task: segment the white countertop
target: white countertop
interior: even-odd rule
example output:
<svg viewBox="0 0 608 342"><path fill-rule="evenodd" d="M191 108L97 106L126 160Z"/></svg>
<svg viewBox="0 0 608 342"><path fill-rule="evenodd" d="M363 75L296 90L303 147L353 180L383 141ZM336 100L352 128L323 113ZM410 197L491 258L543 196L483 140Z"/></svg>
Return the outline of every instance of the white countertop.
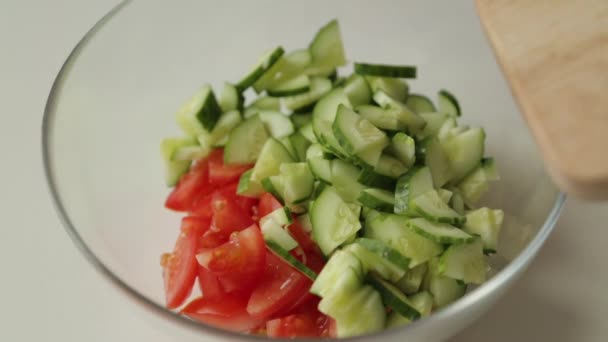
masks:
<svg viewBox="0 0 608 342"><path fill-rule="evenodd" d="M0 242L0 266L3 276L0 282L3 298L0 307L0 341L169 341L173 335L170 328L158 328L133 313L130 301L115 289L85 261L66 234L52 207L43 175L40 148L40 128L43 109L52 81L69 52L87 29L118 1L112 0L37 0L5 0L0 2L0 150L4 159L0 173L5 182L1 188L0 199L2 207ZM569 198L556 230L522 279L485 317L453 339L453 341L606 341L608 337L608 293L608 268L605 263L608 259L608 205L586 203Z"/></svg>

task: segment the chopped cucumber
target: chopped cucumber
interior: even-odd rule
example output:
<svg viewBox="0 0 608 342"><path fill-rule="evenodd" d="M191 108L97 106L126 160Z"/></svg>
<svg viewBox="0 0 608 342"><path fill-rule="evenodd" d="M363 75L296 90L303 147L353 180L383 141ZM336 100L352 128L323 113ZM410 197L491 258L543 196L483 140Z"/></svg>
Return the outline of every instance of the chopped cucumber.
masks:
<svg viewBox="0 0 608 342"><path fill-rule="evenodd" d="M379 159L377 164L374 170L376 173L390 177L394 179L398 178L402 175L408 171L408 167L406 166L397 159L386 154L382 154Z"/></svg>
<svg viewBox="0 0 608 342"><path fill-rule="evenodd" d="M268 95L272 97L278 97L291 96L300 94L308 92L310 90L311 84L310 78L306 75L301 75L294 78L283 82L277 85L267 89Z"/></svg>
<svg viewBox="0 0 608 342"><path fill-rule="evenodd" d="M252 197L257 198L262 194L264 190L260 182L255 181L251 180L251 175L254 169L250 169L243 173L240 178L237 188L237 194L247 197Z"/></svg>
<svg viewBox="0 0 608 342"><path fill-rule="evenodd" d="M446 121L450 118L448 114L437 112L422 112L418 113L420 117L424 119L426 123L426 125L423 130L419 136L419 138L433 137L437 137L440 130Z"/></svg>
<svg viewBox="0 0 608 342"><path fill-rule="evenodd" d="M321 99L315 106L313 113L313 130L316 137L320 143L340 157L342 156L346 156L346 153L340 145L334 135L332 125L335 120L338 106L342 104L347 107L351 107L350 102L342 88L336 88Z"/></svg>
<svg viewBox="0 0 608 342"><path fill-rule="evenodd" d="M324 267L311 287L310 292L321 297L324 297L333 293L337 292L353 290L359 287L362 283L364 275L364 269L361 261L350 252L342 250L337 250L329 259L327 263Z"/></svg>
<svg viewBox="0 0 608 342"><path fill-rule="evenodd" d="M237 110L242 110L244 99L243 95L239 91L235 86L231 84L226 82L223 87L219 99L219 105L221 109L224 113Z"/></svg>
<svg viewBox="0 0 608 342"><path fill-rule="evenodd" d="M238 110L233 110L224 113L220 117L214 129L210 132L205 131L197 137L201 146L208 148L226 145L229 136L236 126L237 126L243 121L240 114Z"/></svg>
<svg viewBox="0 0 608 342"><path fill-rule="evenodd" d="M410 227L408 223L409 219L400 215L377 213L372 217L368 217L365 222L364 236L369 238L378 239L410 259L410 268L417 266L442 253L443 247L438 243L414 232Z"/></svg>
<svg viewBox="0 0 608 342"><path fill-rule="evenodd" d="M410 201L411 211L433 222L445 223L460 227L466 222L466 217L460 215L446 204L442 199L437 191L438 190L431 190L417 196Z"/></svg>
<svg viewBox="0 0 608 342"><path fill-rule="evenodd" d="M430 315L432 310L433 304L433 298L432 294L426 291L422 291L415 294L410 297L409 298L414 307L420 312L422 317L426 317Z"/></svg>
<svg viewBox="0 0 608 342"><path fill-rule="evenodd" d="M336 137L341 146L350 154L356 154L362 151L366 151L372 149L382 149L388 145L388 139L385 133L376 127L369 121L359 116L357 113L343 105L338 105L337 114L333 126L333 130Z"/></svg>
<svg viewBox="0 0 608 342"><path fill-rule="evenodd" d="M416 78L417 72L417 68L414 66L400 66L394 65L376 64L354 62L354 69L355 73L362 75L385 77L396 78Z"/></svg>
<svg viewBox="0 0 608 342"><path fill-rule="evenodd" d="M365 188L357 180L360 173L360 169L353 165L338 159L334 159L331 164L331 183L335 189L345 202L351 203L355 203L361 192Z"/></svg>
<svg viewBox="0 0 608 342"><path fill-rule="evenodd" d="M425 288L430 292L433 297L433 308L441 308L452 303L463 296L466 291L466 285L460 281L439 274L438 267L438 259L432 259L429 263L429 270L424 280Z"/></svg>
<svg viewBox="0 0 608 342"><path fill-rule="evenodd" d="M247 107L250 108L266 110L273 110L277 111L281 110L280 99L267 96L260 96Z"/></svg>
<svg viewBox="0 0 608 342"><path fill-rule="evenodd" d="M395 286L372 273L368 279L371 284L380 294L384 303L396 312L409 319L415 320L421 317L420 313L414 307L410 300Z"/></svg>
<svg viewBox="0 0 608 342"><path fill-rule="evenodd" d="M424 145L426 149L425 158L425 163L430 169L435 188L439 188L446 184L452 177L451 165L438 139L434 138Z"/></svg>
<svg viewBox="0 0 608 342"><path fill-rule="evenodd" d="M283 179L283 191L281 194L285 202L289 204L300 203L309 197L313 193L314 178L309 168L307 163L303 162L297 163L284 163L280 165L280 174Z"/></svg>
<svg viewBox="0 0 608 342"><path fill-rule="evenodd" d="M386 327L386 329L391 329L400 327L405 326L411 323L413 321L401 315L400 314L394 311L387 316Z"/></svg>
<svg viewBox="0 0 608 342"><path fill-rule="evenodd" d="M372 188L362 190L358 198L357 199L359 203L366 207L380 211L389 212L393 212L394 208L395 200L393 192L381 189Z"/></svg>
<svg viewBox="0 0 608 342"><path fill-rule="evenodd" d="M338 21L334 19L320 29L315 36L309 47L309 50L312 57L312 61L315 65L324 66L332 68L338 67L346 64L346 60Z"/></svg>
<svg viewBox="0 0 608 342"><path fill-rule="evenodd" d="M254 116L238 124L231 132L224 150L224 162L228 164L250 164L256 162L261 150L268 138L268 134L263 123L258 116Z"/></svg>
<svg viewBox="0 0 608 342"><path fill-rule="evenodd" d="M297 132L288 137L291 145L293 149L295 159L302 162L306 162L306 152L311 143L301 134Z"/></svg>
<svg viewBox="0 0 608 342"><path fill-rule="evenodd" d="M395 178L377 173L375 170L367 168L363 168L358 178L358 182L366 186L379 188L394 191L397 180Z"/></svg>
<svg viewBox="0 0 608 342"><path fill-rule="evenodd" d="M309 91L297 95L282 97L283 104L290 110L298 110L312 105L319 100L319 99L332 90L332 86L331 81L326 78L318 77L312 77L310 83L310 87Z"/></svg>
<svg viewBox="0 0 608 342"><path fill-rule="evenodd" d="M378 128L393 131L398 131L406 129L406 127L399 119L399 110L390 108L385 109L374 105L361 105L356 108L361 117L369 121Z"/></svg>
<svg viewBox="0 0 608 342"><path fill-rule="evenodd" d="M310 122L306 124L299 128L298 132L304 137L311 143L317 143L318 141L313 130L313 126L312 122Z"/></svg>
<svg viewBox="0 0 608 342"><path fill-rule="evenodd" d="M374 101L384 108L391 108L400 110L397 113L399 119L407 128L410 133L417 134L421 132L425 128L426 122L420 116L411 110L404 104L398 101L382 90L379 90L374 93L373 97Z"/></svg>
<svg viewBox="0 0 608 342"><path fill-rule="evenodd" d="M398 280L395 284L398 288L406 294L413 294L418 292L420 288L422 282L426 274L427 270L427 264L423 263L409 270L403 277Z"/></svg>
<svg viewBox="0 0 608 342"><path fill-rule="evenodd" d="M362 263L365 272L375 272L385 279L395 282L402 278L408 269L409 263L409 259L397 251L378 240L363 238L359 238L352 244L348 245L345 249L357 257Z"/></svg>
<svg viewBox="0 0 608 342"><path fill-rule="evenodd" d="M352 105L356 106L370 104L372 96L371 90L367 82L364 77L354 74L349 77L345 82L344 86L344 90Z"/></svg>
<svg viewBox="0 0 608 342"><path fill-rule="evenodd" d="M261 150L252 172L251 179L255 181L259 181L267 177L279 174L279 170L282 163L288 163L293 162L293 158L281 143L273 138L271 138L266 141Z"/></svg>
<svg viewBox="0 0 608 342"><path fill-rule="evenodd" d="M405 105L412 110L417 113L431 112L435 112L436 110L435 106L429 98L423 95L419 94L415 94L411 93L407 98Z"/></svg>
<svg viewBox="0 0 608 342"><path fill-rule="evenodd" d="M281 207L268 214L260 219L260 221L267 219L271 219L277 223L282 226L286 226L292 223L292 218L291 213L288 207Z"/></svg>
<svg viewBox="0 0 608 342"><path fill-rule="evenodd" d="M483 251L483 242L479 238L470 243L457 244L449 247L439 259L438 270L440 274L455 279L460 280L467 284L471 283L476 284L481 284L485 281L488 266Z"/></svg>
<svg viewBox="0 0 608 342"><path fill-rule="evenodd" d="M450 163L452 174L452 182L456 183L476 168L479 164L483 156L485 135L483 129L479 128L472 128L464 132L454 136L446 138L442 143L442 145Z"/></svg>
<svg viewBox="0 0 608 342"><path fill-rule="evenodd" d="M165 167L165 181L167 186L171 187L177 184L180 178L186 173L187 173L191 165L191 160L174 160L173 156L178 148L182 147L197 146L196 140L189 138L166 138L162 140L160 148Z"/></svg>
<svg viewBox="0 0 608 342"><path fill-rule="evenodd" d="M298 245L297 241L276 221L271 217L265 217L260 220L260 227L265 240L268 242L274 243L282 249L286 251L289 251L297 247Z"/></svg>
<svg viewBox="0 0 608 342"><path fill-rule="evenodd" d="M205 85L190 99L182 105L176 115L176 120L182 131L188 135L195 137L205 132L212 131L221 115L222 111L218 104L210 85Z"/></svg>
<svg viewBox="0 0 608 342"><path fill-rule="evenodd" d="M312 114L310 113L302 113L295 115L291 115L291 117L290 117L292 121L294 126L298 129L312 122Z"/></svg>
<svg viewBox="0 0 608 342"><path fill-rule="evenodd" d="M242 92L248 88L252 85L270 69L279 59L284 53L284 49L280 46L275 48L264 53L260 58L257 64L252 68L250 72L243 77L236 85L237 89Z"/></svg>
<svg viewBox="0 0 608 342"><path fill-rule="evenodd" d="M437 192L439 196L444 203L449 205L451 201L453 194L453 192L449 190L445 189L438 189Z"/></svg>
<svg viewBox="0 0 608 342"><path fill-rule="evenodd" d="M431 222L423 218L416 218L408 220L408 226L412 228L417 234L442 244L458 244L467 243L473 241L475 238L462 230L448 224L442 223Z"/></svg>
<svg viewBox="0 0 608 342"><path fill-rule="evenodd" d="M439 111L451 115L449 116L458 117L462 114L461 113L460 107L456 97L446 90L440 90L438 94L438 107Z"/></svg>
<svg viewBox="0 0 608 342"><path fill-rule="evenodd" d="M309 214L303 214L299 216L296 219L303 230L309 233L312 232L312 225L311 223Z"/></svg>
<svg viewBox="0 0 608 342"><path fill-rule="evenodd" d="M313 281L317 278L317 274L297 259L286 250L272 240L267 240L266 244L271 251L280 258L282 259L289 265Z"/></svg>
<svg viewBox="0 0 608 342"><path fill-rule="evenodd" d="M309 157L307 162L311 171L315 178L320 180L327 184L332 184L332 172L331 174L332 166L332 161L325 159L321 157L314 157L310 158Z"/></svg>
<svg viewBox="0 0 608 342"><path fill-rule="evenodd" d="M368 82L372 91L373 92L382 91L389 95L392 98L397 101L404 103L408 97L409 91L409 87L407 83L399 79L393 78L376 77L372 76L366 76L366 79Z"/></svg>
<svg viewBox="0 0 608 342"><path fill-rule="evenodd" d="M258 93L275 86L302 74L305 70L312 62L312 57L310 53L307 49L299 49L284 55L265 73L254 83L253 88ZM279 109L277 108L267 108L270 109Z"/></svg>
<svg viewBox="0 0 608 342"><path fill-rule="evenodd" d="M397 159L403 163L405 167L410 167L414 164L416 159L415 154L415 142L413 138L402 132L399 132L392 137L391 142L389 146L389 150Z"/></svg>
<svg viewBox="0 0 608 342"><path fill-rule="evenodd" d="M432 176L428 167L413 167L404 175L400 177L397 183L395 193L395 206L394 210L396 214L406 215L411 212L410 206L413 199L422 194L433 189L433 185Z"/></svg>
<svg viewBox="0 0 608 342"><path fill-rule="evenodd" d="M270 176L262 179L261 183L264 190L268 192L274 196L278 200L282 203L284 203L284 200L282 196L283 190L283 178L278 175L273 175L275 176Z"/></svg>
<svg viewBox="0 0 608 342"><path fill-rule="evenodd" d="M258 115L260 119L264 124L268 132L271 136L275 138L279 138L290 135L294 132L294 126L289 117L281 113L281 112L265 110L258 111Z"/></svg>
<svg viewBox="0 0 608 342"><path fill-rule="evenodd" d="M347 241L353 239L361 228L361 224L359 220L359 212L355 210L344 201L333 187L330 186L325 188L315 200L310 212L313 231L313 238L325 255L329 255L335 249Z"/></svg>
<svg viewBox="0 0 608 342"><path fill-rule="evenodd" d="M498 240L504 217L504 212L501 210L484 207L468 212L466 215L467 220L463 228L463 230L471 234L480 236L483 243L484 252L489 253L496 252L497 248Z"/></svg>

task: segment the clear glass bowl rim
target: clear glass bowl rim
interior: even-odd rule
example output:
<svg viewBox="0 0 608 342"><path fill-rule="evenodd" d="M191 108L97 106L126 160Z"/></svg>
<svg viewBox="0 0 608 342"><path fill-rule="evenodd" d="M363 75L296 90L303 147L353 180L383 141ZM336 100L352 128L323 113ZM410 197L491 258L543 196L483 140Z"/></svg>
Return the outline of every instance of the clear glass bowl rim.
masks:
<svg viewBox="0 0 608 342"><path fill-rule="evenodd" d="M160 317L174 322L186 328L197 330L204 334L209 334L215 337L231 339L238 338L243 341L268 341L268 338L262 336L237 334L193 321L171 311L144 296L116 275L100 260L96 256L83 239L72 222L61 200L52 166L53 162L51 149L52 129L52 123L56 114L56 101L60 97L64 83L73 65L77 60L81 52L100 29L133 0L124 0L99 19L75 46L63 64L53 84L45 106L42 124L42 154L45 174L52 200L59 217L72 241L88 261L116 287L137 303ZM374 334L343 339L345 341L363 341L370 338L400 334L409 329L414 329L418 326L433 320L441 320L456 315L469 305L488 296L510 278L535 255L553 230L566 200L566 195L560 192L556 198L550 213L537 234L521 253L494 277L460 300L430 316L416 321L402 328L383 331Z"/></svg>

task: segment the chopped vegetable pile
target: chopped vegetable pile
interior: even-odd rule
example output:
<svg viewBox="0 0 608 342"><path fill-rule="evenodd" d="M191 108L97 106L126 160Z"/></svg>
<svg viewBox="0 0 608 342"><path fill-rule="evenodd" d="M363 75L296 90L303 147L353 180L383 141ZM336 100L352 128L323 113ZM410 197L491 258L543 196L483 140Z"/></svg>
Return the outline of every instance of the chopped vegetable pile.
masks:
<svg viewBox="0 0 608 342"><path fill-rule="evenodd" d="M424 95L412 93L403 78L417 78L417 67L362 63L354 63L354 73L343 77L336 71L346 63L338 22L334 20L319 30L308 48L285 53L281 46L268 51L245 77L233 84L227 82L217 97L209 85L204 86L178 110L176 120L185 135L162 140L161 149L166 166L166 183L174 188L166 200L165 207L185 214L174 250L162 256L167 306L199 322L234 331L286 338L305 337L345 337L366 334L405 325L463 297L469 284L481 284L487 279L487 254L495 253L504 214L502 210L475 207L491 182L500 179L493 159L484 157L484 129L457 125L462 110L453 94L440 89L435 103ZM252 87L257 96L245 100L245 91ZM200 294L190 298L197 281Z"/></svg>

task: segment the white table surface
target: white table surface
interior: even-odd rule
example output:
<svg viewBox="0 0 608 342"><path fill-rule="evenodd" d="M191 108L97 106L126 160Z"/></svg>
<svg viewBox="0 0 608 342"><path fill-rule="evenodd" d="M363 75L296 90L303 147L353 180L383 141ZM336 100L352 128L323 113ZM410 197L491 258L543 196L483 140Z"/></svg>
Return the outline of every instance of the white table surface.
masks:
<svg viewBox="0 0 608 342"><path fill-rule="evenodd" d="M1 0L0 5L0 140L1 161L0 175L4 182L0 189L0 207L4 208L0 217L0 290L0 341L171 341L173 336L171 328L152 327L147 320L133 314L129 300L116 290L84 260L67 236L52 207L43 176L40 147L40 130L43 108L53 79L71 49L89 27L118 1L112 0ZM484 317L452 341L608 341L608 268L605 263L608 259L608 205L587 203L569 199L556 230L521 281Z"/></svg>

